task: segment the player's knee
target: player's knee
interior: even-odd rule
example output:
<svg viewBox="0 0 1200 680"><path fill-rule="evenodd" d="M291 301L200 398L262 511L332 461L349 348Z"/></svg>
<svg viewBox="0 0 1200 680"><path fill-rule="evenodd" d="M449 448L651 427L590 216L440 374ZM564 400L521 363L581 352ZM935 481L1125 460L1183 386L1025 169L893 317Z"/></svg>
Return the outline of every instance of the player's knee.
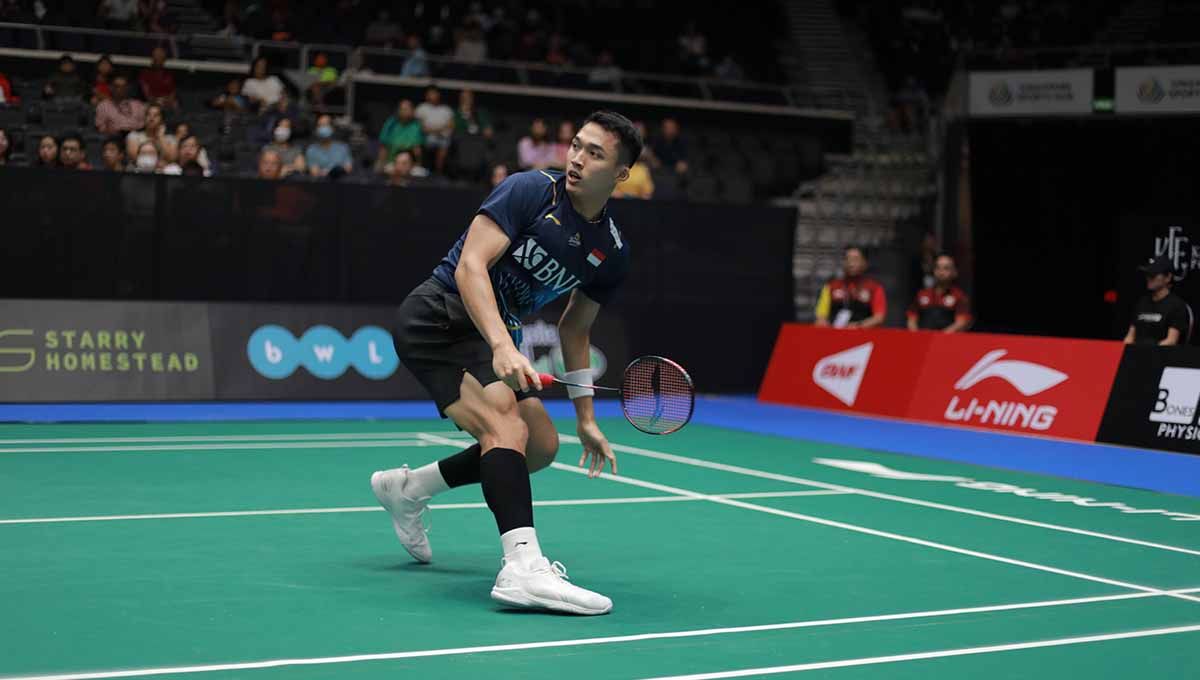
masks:
<svg viewBox="0 0 1200 680"><path fill-rule="evenodd" d="M522 419L514 411L509 413L499 413L490 418L484 436L480 438L481 445L486 450L499 447L515 450L524 453L527 447L529 434L528 428Z"/></svg>
<svg viewBox="0 0 1200 680"><path fill-rule="evenodd" d="M547 435L546 433L531 434L529 440L526 461L529 472L533 473L550 466L555 460L559 446L559 440L556 432L551 432Z"/></svg>

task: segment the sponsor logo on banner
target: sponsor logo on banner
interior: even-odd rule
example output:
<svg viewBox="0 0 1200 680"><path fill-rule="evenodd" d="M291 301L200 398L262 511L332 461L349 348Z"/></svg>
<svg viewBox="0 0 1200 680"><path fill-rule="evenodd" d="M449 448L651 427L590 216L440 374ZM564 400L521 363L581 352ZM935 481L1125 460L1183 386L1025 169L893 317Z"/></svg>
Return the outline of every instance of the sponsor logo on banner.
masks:
<svg viewBox="0 0 1200 680"><path fill-rule="evenodd" d="M854 406L875 344L870 342L823 358L814 366L812 377L814 383L846 405Z"/></svg>
<svg viewBox="0 0 1200 680"><path fill-rule="evenodd" d="M1090 114L1093 106L1093 73L1091 69L993 72L971 72L969 79L970 92L969 97L970 113L974 116Z"/></svg>
<svg viewBox="0 0 1200 680"><path fill-rule="evenodd" d="M394 348L391 335L383 329L375 326L366 326L358 329L348 341L337 329L324 325L313 326L297 339L286 328L271 324L259 328L250 336L246 349L249 362L259 374L272 380L282 380L292 375L299 366L303 366L314 376L323 380L333 380L341 377L351 365L361 375L372 380L385 380L395 373L400 363Z"/></svg>
<svg viewBox="0 0 1200 680"><path fill-rule="evenodd" d="M1106 502L1093 498L1058 492L1045 491L998 482L978 481L973 478L953 475L939 475L919 473L900 470L870 461L820 458L814 458L814 463L844 470L866 474L882 479L921 482L934 482L951 483L958 487L995 493L1010 494L1021 497L1058 503L1069 503L1080 507L1113 509L1123 514L1146 515L1154 514L1167 517L1174 521L1200 521L1200 515L1170 511L1162 509L1143 509L1133 507L1121 502Z"/></svg>
<svg viewBox="0 0 1200 680"><path fill-rule="evenodd" d="M954 422L973 423L1045 431L1053 425L1058 410L1055 406L1028 400L979 397L961 397L957 394L951 397L944 414L945 419ZM1009 353L1004 348L987 353L954 384L955 390L967 392L984 381L994 378L1007 384L1024 397L1033 397L1069 379L1067 374L1049 367L1026 361L1001 359Z"/></svg>
<svg viewBox="0 0 1200 680"><path fill-rule="evenodd" d="M1179 440L1200 440L1200 428L1196 427L1197 423L1197 407L1200 402L1200 369L1173 367L1165 367L1162 371L1155 401L1149 415L1149 422L1158 423L1155 433L1157 437Z"/></svg>
<svg viewBox="0 0 1200 680"><path fill-rule="evenodd" d="M1174 277L1177 282L1183 282L1187 277L1189 272L1200 268L1200 245L1192 246L1190 237L1186 233L1184 227L1176 225L1167 226L1167 236L1155 236L1152 256L1166 255L1172 262Z"/></svg>
<svg viewBox="0 0 1200 680"><path fill-rule="evenodd" d="M1120 113L1168 113L1200 111L1200 65L1184 66L1166 66L1117 68L1115 75L1115 112Z"/></svg>

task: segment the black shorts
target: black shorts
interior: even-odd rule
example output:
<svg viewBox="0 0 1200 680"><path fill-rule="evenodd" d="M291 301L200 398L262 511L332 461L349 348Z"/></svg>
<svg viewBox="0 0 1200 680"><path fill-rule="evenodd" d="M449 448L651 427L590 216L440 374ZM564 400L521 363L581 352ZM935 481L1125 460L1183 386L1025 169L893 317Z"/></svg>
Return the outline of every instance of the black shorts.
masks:
<svg viewBox="0 0 1200 680"><path fill-rule="evenodd" d="M445 419L445 409L460 398L460 389L464 373L470 373L483 387L499 380L492 367L493 354L489 345L477 330L458 294L447 290L435 278L430 278L413 290L401 304L393 334L394 345L399 358L433 397L440 415ZM533 397L534 393L515 392L518 400Z"/></svg>

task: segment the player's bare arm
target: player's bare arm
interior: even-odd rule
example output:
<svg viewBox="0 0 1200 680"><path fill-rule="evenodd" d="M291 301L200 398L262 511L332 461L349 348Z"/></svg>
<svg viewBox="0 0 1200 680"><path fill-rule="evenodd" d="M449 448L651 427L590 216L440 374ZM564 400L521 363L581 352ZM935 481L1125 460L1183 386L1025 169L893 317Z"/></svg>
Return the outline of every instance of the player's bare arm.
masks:
<svg viewBox="0 0 1200 680"><path fill-rule="evenodd" d="M565 368L568 373L590 368L590 330L600 310L600 305L578 290L574 290L559 322L559 333ZM596 477L602 472L606 461L609 465L614 475L617 471L615 456L609 443L596 422L594 410L593 397L588 393L572 399L576 412L577 431L583 450L578 465L583 466L587 461L589 477Z"/></svg>
<svg viewBox="0 0 1200 680"><path fill-rule="evenodd" d="M542 386L530 362L515 346L500 315L489 272L510 245L510 239L493 219L478 213L470 226L455 274L455 279L465 307L476 327L493 350L493 369L498 377L514 390L527 391L531 387L540 391Z"/></svg>

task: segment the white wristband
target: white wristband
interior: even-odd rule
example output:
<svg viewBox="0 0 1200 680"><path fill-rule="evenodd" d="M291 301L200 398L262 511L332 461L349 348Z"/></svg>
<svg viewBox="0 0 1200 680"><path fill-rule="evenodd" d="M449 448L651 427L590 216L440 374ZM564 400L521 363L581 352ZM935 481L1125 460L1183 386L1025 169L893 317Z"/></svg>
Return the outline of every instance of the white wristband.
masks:
<svg viewBox="0 0 1200 680"><path fill-rule="evenodd" d="M590 368L586 368L573 371L565 372L563 376L564 381L572 383L583 384L591 384L593 380L592 373ZM570 399L581 397L594 395L594 390L589 387L576 387L568 385L567 392Z"/></svg>

